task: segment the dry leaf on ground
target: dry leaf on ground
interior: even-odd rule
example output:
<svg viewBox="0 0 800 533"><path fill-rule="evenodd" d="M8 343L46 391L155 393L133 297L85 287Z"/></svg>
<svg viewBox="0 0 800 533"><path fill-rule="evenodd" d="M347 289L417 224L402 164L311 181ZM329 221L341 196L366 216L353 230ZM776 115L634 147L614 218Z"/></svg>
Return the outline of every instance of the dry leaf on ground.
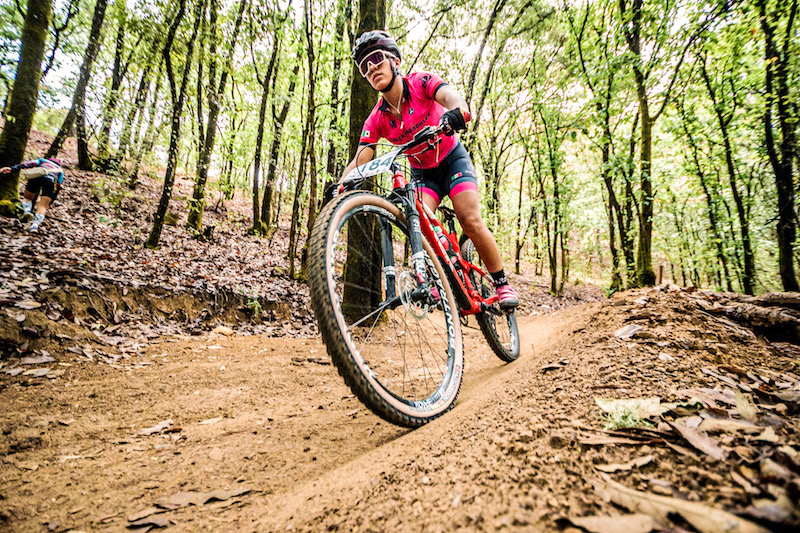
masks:
<svg viewBox="0 0 800 533"><path fill-rule="evenodd" d="M660 496L628 488L604 476L603 480L597 480L593 483L596 491L600 496L634 512L647 514L662 524L670 524L669 515L676 512L701 533L768 533L768 530L752 522L740 518L730 513L701 504L664 496Z"/></svg>
<svg viewBox="0 0 800 533"><path fill-rule="evenodd" d="M755 423L758 417L758 409L750 396L745 394L738 390L734 391L737 411L741 417L748 421Z"/></svg>
<svg viewBox="0 0 800 533"><path fill-rule="evenodd" d="M728 451L720 446L718 442L710 437L705 433L696 429L688 427L677 422L670 425L679 432L684 439L695 448L703 452L714 460L721 461L726 459L728 455Z"/></svg>
<svg viewBox="0 0 800 533"><path fill-rule="evenodd" d="M592 533L647 533L653 530L656 526L652 517L644 514L630 514L632 515L614 516L591 516L568 518L571 523Z"/></svg>
<svg viewBox="0 0 800 533"><path fill-rule="evenodd" d="M640 418L646 418L652 416L658 416L664 411L661 406L659 397L620 399L608 399L595 397L595 401L602 410L612 415L619 415L630 414Z"/></svg>
<svg viewBox="0 0 800 533"><path fill-rule="evenodd" d="M149 428L143 429L140 432L140 434L145 436L154 434L162 431L170 427L174 422L170 419L163 421L156 425Z"/></svg>
<svg viewBox="0 0 800 533"><path fill-rule="evenodd" d="M621 471L630 471L632 468L636 467L640 468L648 464L654 460L654 455L648 455L637 458L622 464L609 464L595 465L595 468L603 472L610 473Z"/></svg>
<svg viewBox="0 0 800 533"><path fill-rule="evenodd" d="M242 488L227 490L220 489L206 493L200 492L185 492L177 493L171 496L159 499L155 503L156 506L167 509L175 509L192 505L200 506L210 501L222 501L248 493L251 489L242 487Z"/></svg>

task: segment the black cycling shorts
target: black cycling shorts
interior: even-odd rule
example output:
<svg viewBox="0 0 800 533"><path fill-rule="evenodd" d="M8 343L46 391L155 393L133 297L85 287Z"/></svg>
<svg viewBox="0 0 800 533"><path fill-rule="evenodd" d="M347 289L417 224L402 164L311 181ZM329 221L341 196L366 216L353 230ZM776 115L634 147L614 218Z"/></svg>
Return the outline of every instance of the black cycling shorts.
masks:
<svg viewBox="0 0 800 533"><path fill-rule="evenodd" d="M29 179L26 184L26 190L34 195L39 194L50 198L52 203L55 201L60 189L60 186L46 176L41 176Z"/></svg>
<svg viewBox="0 0 800 533"><path fill-rule="evenodd" d="M459 141L451 152L437 167L426 169L411 168L411 175L416 183L416 187L436 198L437 204L445 195L453 197L465 190L478 190L477 178L474 166L467 151Z"/></svg>

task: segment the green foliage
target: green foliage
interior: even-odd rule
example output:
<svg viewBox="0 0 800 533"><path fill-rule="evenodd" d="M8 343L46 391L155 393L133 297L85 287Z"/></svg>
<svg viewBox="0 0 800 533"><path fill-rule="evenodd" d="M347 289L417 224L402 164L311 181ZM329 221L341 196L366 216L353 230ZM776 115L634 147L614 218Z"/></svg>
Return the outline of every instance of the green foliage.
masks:
<svg viewBox="0 0 800 533"><path fill-rule="evenodd" d="M611 0L569 1L554 8L550 3L507 0L482 46L494 0L423 1L397 0L389 5L387 25L403 49L402 71L432 70L469 98L475 119L462 139L471 152L480 176L483 215L494 231L506 259L512 257L521 238L523 262L547 273L553 256L557 279L578 278L608 287L612 276L611 230L622 280L630 285L627 269L635 259L643 191L641 183L641 127L635 70L643 71L651 115L664 108L653 131L652 176L654 192L652 260L674 281L742 291L744 262L743 226L750 228L758 292L780 288L776 270L776 187L766 148L763 114L768 97L765 85L764 36L756 3L728 4L728 12L708 22L710 10L724 6L656 1L643 4L641 57L633 54L625 36L633 14ZM221 108L206 203L251 196L262 85L274 47L278 47L275 81L270 87L262 144L261 184L270 165L275 171L274 212L290 213L308 109L308 77L301 4L288 6L274 0L256 0L246 12ZM156 74L163 69L160 39L177 11L176 2L116 2L103 31L104 39L87 98L89 129L98 129L114 63L114 38L125 13L124 60L127 64L118 111L112 116L112 152L124 122L133 115L131 146L141 147L153 103L155 146L144 154L144 161L160 167L166 163L172 101L163 74L160 94L154 98ZM358 26L358 4L342 0L314 0L316 171L300 193L301 205L308 205L308 183L336 178L347 162L351 65L348 34ZM179 147L179 174L192 181L196 174L200 120L206 123L209 82L218 81L239 2L220 3L216 50L208 33L195 49L186 82L188 91ZM81 10L63 34L52 72L46 78L35 127L51 133L59 124L71 95L91 22L91 6L81 2ZM0 0L0 98L4 97L15 66L22 18L12 0ZM176 83L180 85L196 3L189 2L172 51ZM98 198L119 207L126 195L121 184L102 177L92 189ZM290 102L278 158L269 160L276 122L275 115ZM777 35L784 35L788 16L769 0L766 8ZM141 76L151 69L144 116L134 106ZM789 66L798 67L800 52L796 38L788 46ZM723 116L732 145L729 162L718 112ZM58 2L53 24L63 23L66 6ZM335 23L351 8L342 39ZM295 91L288 91L293 70L300 65ZM797 91L792 92L787 103L797 107ZM685 50L677 78L670 77ZM327 172L328 155L332 150L333 170ZM619 206L608 218L611 199ZM245 231L251 221L234 221Z"/></svg>
<svg viewBox="0 0 800 533"><path fill-rule="evenodd" d="M646 419L640 417L636 409L620 409L613 413L601 413L600 417L604 425L604 430L615 430L625 428L631 428L638 427L651 428L655 426Z"/></svg>

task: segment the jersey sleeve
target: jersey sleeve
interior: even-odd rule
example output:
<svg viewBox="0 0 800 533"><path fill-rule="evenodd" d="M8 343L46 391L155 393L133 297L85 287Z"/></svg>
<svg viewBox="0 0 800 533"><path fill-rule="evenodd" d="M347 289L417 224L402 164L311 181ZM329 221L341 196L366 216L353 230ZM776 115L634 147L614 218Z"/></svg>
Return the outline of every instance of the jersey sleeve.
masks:
<svg viewBox="0 0 800 533"><path fill-rule="evenodd" d="M376 143L385 135L380 131L379 122L373 110L364 123L359 142L359 145L371 145Z"/></svg>
<svg viewBox="0 0 800 533"><path fill-rule="evenodd" d="M420 87L427 98L434 99L437 92L441 87L447 84L441 77L434 73L430 72L420 72L416 74L416 81L418 82Z"/></svg>
<svg viewBox="0 0 800 533"><path fill-rule="evenodd" d="M13 170L30 169L39 166L39 160L29 160L10 167Z"/></svg>

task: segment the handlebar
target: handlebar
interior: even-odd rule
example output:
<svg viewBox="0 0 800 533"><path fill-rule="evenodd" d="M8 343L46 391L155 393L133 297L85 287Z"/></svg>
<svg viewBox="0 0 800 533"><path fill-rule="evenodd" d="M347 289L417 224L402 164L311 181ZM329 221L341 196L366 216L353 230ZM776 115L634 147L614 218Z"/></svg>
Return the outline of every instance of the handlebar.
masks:
<svg viewBox="0 0 800 533"><path fill-rule="evenodd" d="M392 166L394 160L399 156L406 153L411 150L427 143L427 147L414 154L410 154L411 157L416 156L431 149L440 142L439 138L443 135L451 135L453 132L453 128L441 124L437 126L428 125L424 127L416 134L412 140L403 145L397 147L389 154L394 153L394 157L391 161ZM345 178L335 190L333 196L336 196L348 189L348 186L353 186L367 176L359 176L352 178ZM390 166L387 163L386 167Z"/></svg>

